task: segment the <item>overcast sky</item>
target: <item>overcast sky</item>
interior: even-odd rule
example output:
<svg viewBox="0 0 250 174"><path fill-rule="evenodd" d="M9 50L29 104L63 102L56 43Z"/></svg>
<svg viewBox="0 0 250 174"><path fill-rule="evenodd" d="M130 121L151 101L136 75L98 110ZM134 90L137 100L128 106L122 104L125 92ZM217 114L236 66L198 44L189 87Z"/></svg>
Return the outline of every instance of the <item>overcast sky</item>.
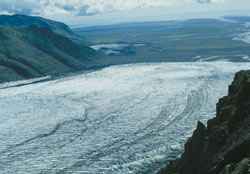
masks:
<svg viewBox="0 0 250 174"><path fill-rule="evenodd" d="M96 25L113 23L130 22L138 21L161 20L195 18L214 17L226 15L250 15L250 0L0 0L0 14L18 14L37 15L56 20L61 21L73 26L80 25L82 26L87 25Z"/></svg>

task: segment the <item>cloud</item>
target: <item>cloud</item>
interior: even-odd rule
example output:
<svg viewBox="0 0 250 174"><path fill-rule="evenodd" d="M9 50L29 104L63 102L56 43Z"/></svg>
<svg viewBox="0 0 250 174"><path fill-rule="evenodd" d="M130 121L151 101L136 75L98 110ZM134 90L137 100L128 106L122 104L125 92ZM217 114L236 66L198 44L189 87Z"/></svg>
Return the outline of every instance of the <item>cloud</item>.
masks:
<svg viewBox="0 0 250 174"><path fill-rule="evenodd" d="M198 3L211 3L211 0L197 0Z"/></svg>
<svg viewBox="0 0 250 174"><path fill-rule="evenodd" d="M33 3L32 0L23 0L20 4L20 1L14 0L1 0L0 3L0 11L1 13L10 14L15 13L24 14L28 14L32 13L32 8L36 8L39 7L39 4L34 1Z"/></svg>
<svg viewBox="0 0 250 174"><path fill-rule="evenodd" d="M11 14L16 13L20 14L41 15L66 14L72 12L74 12L82 16L93 15L106 12L127 10L139 8L159 7L180 5L184 5L188 3L195 3L193 2L202 3L214 3L224 1L222 0L22 0L22 2L19 0L0 0L0 13Z"/></svg>
<svg viewBox="0 0 250 174"><path fill-rule="evenodd" d="M197 0L198 3L205 3L203 4L208 3L222 3L225 1L223 0Z"/></svg>

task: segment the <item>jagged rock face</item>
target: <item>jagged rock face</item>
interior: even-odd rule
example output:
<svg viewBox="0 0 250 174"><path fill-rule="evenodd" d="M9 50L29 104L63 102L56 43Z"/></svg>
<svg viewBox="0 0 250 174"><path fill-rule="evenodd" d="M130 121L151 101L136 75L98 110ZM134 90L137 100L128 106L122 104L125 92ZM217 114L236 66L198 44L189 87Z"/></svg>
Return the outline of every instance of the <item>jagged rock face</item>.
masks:
<svg viewBox="0 0 250 174"><path fill-rule="evenodd" d="M192 136L185 145L185 151L181 158L177 160L169 162L167 168L163 169L158 173L163 174L174 174L172 173L186 174L250 174L250 71L241 71L237 73L233 82L229 87L229 95L219 100L217 107L217 114L215 118L208 121L207 128L201 123L199 121L197 127Z"/></svg>

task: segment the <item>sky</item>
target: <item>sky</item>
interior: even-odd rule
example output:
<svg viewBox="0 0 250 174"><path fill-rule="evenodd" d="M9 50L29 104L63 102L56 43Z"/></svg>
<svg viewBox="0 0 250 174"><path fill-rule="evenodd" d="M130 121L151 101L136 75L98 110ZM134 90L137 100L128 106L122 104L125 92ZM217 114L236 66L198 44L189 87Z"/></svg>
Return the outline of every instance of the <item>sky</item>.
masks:
<svg viewBox="0 0 250 174"><path fill-rule="evenodd" d="M82 26L100 25L107 24L127 22L154 21L165 20L187 19L190 18L204 18L217 17L227 15L250 15L250 0L21 0L0 0L0 14L12 15L13 14L22 14L39 16L63 22L73 27Z"/></svg>

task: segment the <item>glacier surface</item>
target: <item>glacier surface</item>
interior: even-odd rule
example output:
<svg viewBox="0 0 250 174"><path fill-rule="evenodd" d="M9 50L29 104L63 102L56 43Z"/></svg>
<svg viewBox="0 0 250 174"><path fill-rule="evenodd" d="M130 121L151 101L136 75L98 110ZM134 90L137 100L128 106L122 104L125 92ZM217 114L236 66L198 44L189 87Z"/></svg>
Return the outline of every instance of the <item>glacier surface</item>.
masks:
<svg viewBox="0 0 250 174"><path fill-rule="evenodd" d="M182 152L184 143L191 134L199 120L205 123L209 119L215 116L216 104L219 98L227 94L227 87L233 79L234 73L242 69L249 69L250 63L210 62L196 62L192 63L147 63L113 66L97 71L21 86L12 86L19 83L0 84L0 142L0 173L6 174L41 173L140 173L153 173L165 165L167 159L172 159Z"/></svg>

